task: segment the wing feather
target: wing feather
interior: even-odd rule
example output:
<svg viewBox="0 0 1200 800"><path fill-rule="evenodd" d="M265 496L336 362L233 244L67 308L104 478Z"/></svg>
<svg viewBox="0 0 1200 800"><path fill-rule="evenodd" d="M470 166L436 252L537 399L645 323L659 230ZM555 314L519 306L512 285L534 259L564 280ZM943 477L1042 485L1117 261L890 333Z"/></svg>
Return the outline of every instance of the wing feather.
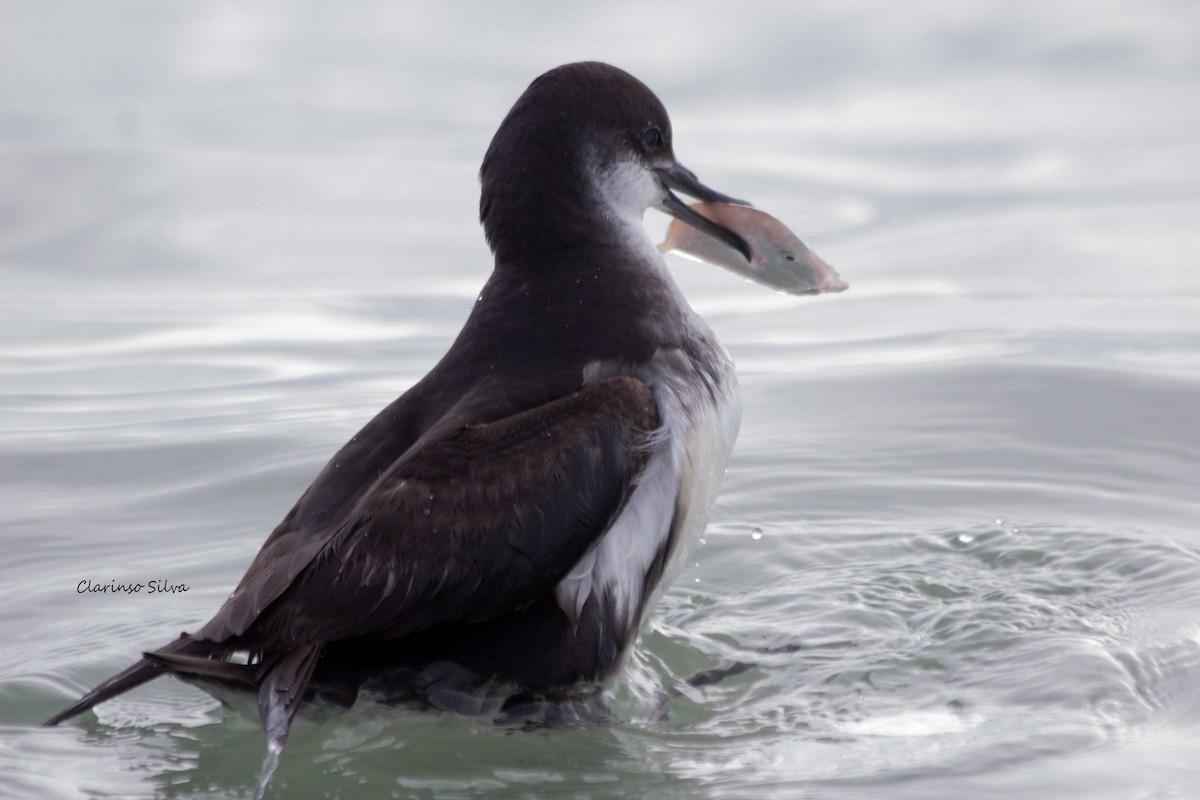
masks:
<svg viewBox="0 0 1200 800"><path fill-rule="evenodd" d="M559 400L487 424L463 426L439 440L419 443L382 475L348 518L325 536L309 536L300 550L283 552L277 559L255 559L261 576L248 574L233 596L200 634L226 630L262 653L309 643L364 638L392 639L449 622L479 622L524 607L552 588L608 529L649 458L648 444L660 421L650 388L634 378L618 377L593 384Z"/></svg>

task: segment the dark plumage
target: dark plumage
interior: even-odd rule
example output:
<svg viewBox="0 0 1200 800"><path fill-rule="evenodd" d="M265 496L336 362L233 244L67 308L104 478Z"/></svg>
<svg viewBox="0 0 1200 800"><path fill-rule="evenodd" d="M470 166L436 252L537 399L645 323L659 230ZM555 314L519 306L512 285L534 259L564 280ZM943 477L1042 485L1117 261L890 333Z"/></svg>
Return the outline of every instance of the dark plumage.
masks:
<svg viewBox="0 0 1200 800"><path fill-rule="evenodd" d="M616 669L677 546L684 523L701 529L737 424L732 371L722 349L682 300L654 250L636 241L626 217L673 197L662 184L687 173L689 192L717 197L675 163L667 112L645 85L614 67L591 63L563 66L537 79L517 102L491 142L481 170L481 220L496 258L494 270L457 341L429 374L379 414L337 453L266 541L231 597L207 624L143 658L48 721L53 725L165 672L256 690L263 726L273 743L283 743L294 712L313 686L343 684L349 693L380 669L449 663L481 680L494 679L537 690L606 678ZM711 465L688 449L719 428L722 437ZM616 527L635 495L641 515Z"/></svg>

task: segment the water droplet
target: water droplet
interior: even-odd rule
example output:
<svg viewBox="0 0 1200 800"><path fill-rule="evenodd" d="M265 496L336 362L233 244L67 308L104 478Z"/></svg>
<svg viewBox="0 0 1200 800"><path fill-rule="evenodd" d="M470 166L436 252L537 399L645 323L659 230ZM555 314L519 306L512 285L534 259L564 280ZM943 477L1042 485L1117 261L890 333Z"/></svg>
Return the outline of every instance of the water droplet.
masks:
<svg viewBox="0 0 1200 800"><path fill-rule="evenodd" d="M956 541L962 544L968 544L973 541L976 537L976 535L972 533L964 533L966 532L958 534L955 538Z"/></svg>
<svg viewBox="0 0 1200 800"><path fill-rule="evenodd" d="M754 540L759 540L763 538L763 532L761 528L756 527L752 530L751 537Z"/></svg>
<svg viewBox="0 0 1200 800"><path fill-rule="evenodd" d="M996 518L994 524L999 526L1003 524L1004 522L1003 518Z"/></svg>
<svg viewBox="0 0 1200 800"><path fill-rule="evenodd" d="M268 744L268 749L261 768L258 788L255 794L256 800L264 798L268 784L278 768L283 745L280 741L273 739Z"/></svg>

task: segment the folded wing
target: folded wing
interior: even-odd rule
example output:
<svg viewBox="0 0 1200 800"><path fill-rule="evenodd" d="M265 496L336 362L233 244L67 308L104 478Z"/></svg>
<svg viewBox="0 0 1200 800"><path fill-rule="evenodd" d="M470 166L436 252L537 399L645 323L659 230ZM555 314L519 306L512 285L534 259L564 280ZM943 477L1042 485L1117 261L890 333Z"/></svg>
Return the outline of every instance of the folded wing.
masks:
<svg viewBox="0 0 1200 800"><path fill-rule="evenodd" d="M649 460L652 434L660 425L651 389L635 378L617 377L593 384L563 398L487 424L462 426L445 436L419 440L376 478L369 490L328 530L276 530L216 617L184 642L148 655L138 676L144 680L164 670L257 685L260 713L269 737L281 745L324 644L350 640L393 640L451 622L479 622L516 611L546 595L611 526ZM237 650L251 653L249 666L224 661ZM109 681L101 700L129 688ZM68 710L76 714L92 705L82 701Z"/></svg>

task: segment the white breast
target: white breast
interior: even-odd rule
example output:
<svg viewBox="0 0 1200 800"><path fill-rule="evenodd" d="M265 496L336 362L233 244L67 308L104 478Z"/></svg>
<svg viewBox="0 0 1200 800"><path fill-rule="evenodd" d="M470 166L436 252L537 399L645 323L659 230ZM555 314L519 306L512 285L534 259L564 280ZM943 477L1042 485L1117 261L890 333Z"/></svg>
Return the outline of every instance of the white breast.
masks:
<svg viewBox="0 0 1200 800"><path fill-rule="evenodd" d="M660 349L647 363L593 362L584 368L583 380L589 384L620 374L636 377L648 384L657 401L661 427L653 438L653 455L615 523L556 587L556 600L575 623L589 598L595 597L604 624L622 650L629 643L640 625L639 610L649 609L658 595L676 577L703 532L740 425L740 406L733 363L710 329L688 306L641 221L647 208L661 202L667 190L641 165L630 162L592 171L591 183L616 230L628 263L643 271L638 280L654 283L663 307L661 317L641 323L661 326L660 341L678 341L682 332L684 347ZM657 584L646 587L646 576L662 547L674 535L676 541Z"/></svg>
<svg viewBox="0 0 1200 800"><path fill-rule="evenodd" d="M635 368L615 363L593 362L584 372L588 384L618 374L632 375L646 382L657 400L662 426L653 439L654 452L622 513L604 536L556 587L556 600L575 621L589 597L596 595L600 608L612 612L607 622L624 646L640 626L639 609L650 608L658 594L673 581L704 530L740 425L740 406L732 361L702 321L692 316L694 339L702 359L675 349L659 351L647 364ZM676 541L659 583L648 588L644 578L661 548L671 535L674 525ZM643 605L643 594L654 593Z"/></svg>

